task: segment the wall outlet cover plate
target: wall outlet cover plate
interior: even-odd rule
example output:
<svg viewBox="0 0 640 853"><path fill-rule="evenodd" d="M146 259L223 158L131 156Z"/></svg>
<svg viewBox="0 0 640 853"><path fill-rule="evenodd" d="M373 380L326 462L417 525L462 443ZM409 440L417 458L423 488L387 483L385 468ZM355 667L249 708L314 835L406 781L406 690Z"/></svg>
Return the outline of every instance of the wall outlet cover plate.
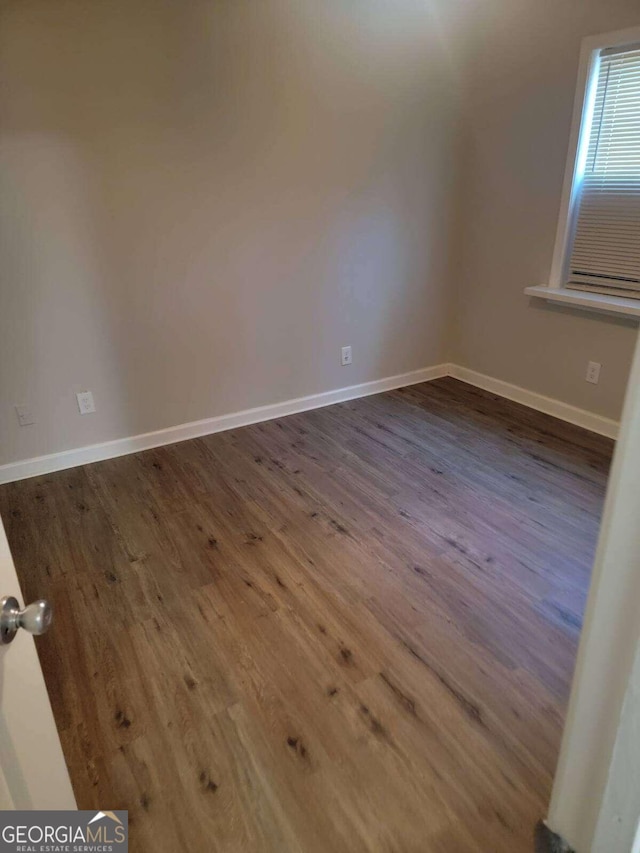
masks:
<svg viewBox="0 0 640 853"><path fill-rule="evenodd" d="M25 405L16 405L15 408L18 419L20 426L24 426L31 425L35 423L35 418L29 406Z"/></svg>
<svg viewBox="0 0 640 853"><path fill-rule="evenodd" d="M85 414L94 413L96 410L92 392L90 391L84 391L76 394L80 414L84 415Z"/></svg>

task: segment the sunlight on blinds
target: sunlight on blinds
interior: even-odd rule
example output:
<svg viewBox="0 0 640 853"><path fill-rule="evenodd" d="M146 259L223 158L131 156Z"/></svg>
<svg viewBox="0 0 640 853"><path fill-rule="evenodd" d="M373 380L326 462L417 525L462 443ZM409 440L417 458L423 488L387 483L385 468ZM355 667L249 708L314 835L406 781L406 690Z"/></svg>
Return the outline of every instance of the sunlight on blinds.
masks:
<svg viewBox="0 0 640 853"><path fill-rule="evenodd" d="M595 103L589 136L585 173L581 178L577 217L567 287L604 293L640 297L640 44L623 50L604 51L601 56Z"/></svg>

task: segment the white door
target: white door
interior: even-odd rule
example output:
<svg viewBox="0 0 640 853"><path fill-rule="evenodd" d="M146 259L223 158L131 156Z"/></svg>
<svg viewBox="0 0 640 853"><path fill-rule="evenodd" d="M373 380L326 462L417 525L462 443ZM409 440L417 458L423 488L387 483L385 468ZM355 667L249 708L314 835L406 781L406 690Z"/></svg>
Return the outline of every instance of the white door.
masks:
<svg viewBox="0 0 640 853"><path fill-rule="evenodd" d="M37 654L33 637L24 629L19 628L11 644L0 645L0 809L76 809L76 804ZM0 519L0 597L13 596L23 604L17 577L3 526ZM55 620L50 630L55 630Z"/></svg>
<svg viewBox="0 0 640 853"><path fill-rule="evenodd" d="M627 853L632 850L640 813L640 429L640 341L639 337L628 385L619 436L611 471L571 696L549 811L548 822L551 830L563 837L578 853Z"/></svg>

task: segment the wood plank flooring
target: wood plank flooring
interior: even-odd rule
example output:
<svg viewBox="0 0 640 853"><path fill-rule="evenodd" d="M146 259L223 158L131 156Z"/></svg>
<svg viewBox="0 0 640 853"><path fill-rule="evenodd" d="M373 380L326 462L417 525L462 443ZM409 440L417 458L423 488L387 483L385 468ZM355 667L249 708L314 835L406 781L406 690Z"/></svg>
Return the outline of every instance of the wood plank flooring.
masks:
<svg viewBox="0 0 640 853"><path fill-rule="evenodd" d="M129 808L133 851L238 851L492 853L531 851L534 823L545 814L557 755L613 443L449 378L389 393L1 487L0 506L26 598L50 597L57 613L54 629L37 644L80 808Z"/></svg>

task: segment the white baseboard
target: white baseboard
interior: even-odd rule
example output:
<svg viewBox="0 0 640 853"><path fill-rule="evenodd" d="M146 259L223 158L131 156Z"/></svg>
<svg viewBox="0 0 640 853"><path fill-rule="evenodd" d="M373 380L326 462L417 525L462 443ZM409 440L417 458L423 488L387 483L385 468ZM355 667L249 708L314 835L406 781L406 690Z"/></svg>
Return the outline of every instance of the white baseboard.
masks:
<svg viewBox="0 0 640 853"><path fill-rule="evenodd" d="M179 425L156 431L11 463L0 466L0 484L3 484L116 457L231 429L269 420L444 377L450 376L498 395L610 438L617 438L619 423L606 418L454 364L441 364L395 376L269 405Z"/></svg>
<svg viewBox="0 0 640 853"><path fill-rule="evenodd" d="M179 425L134 436L10 463L0 466L0 484L16 481L165 445L302 412L431 380L449 375L450 364L442 364L398 375L326 392Z"/></svg>
<svg viewBox="0 0 640 853"><path fill-rule="evenodd" d="M452 364L448 374L455 378L500 396L607 437L616 439L618 435L619 422L610 419L528 390L512 384L483 374L461 366Z"/></svg>

